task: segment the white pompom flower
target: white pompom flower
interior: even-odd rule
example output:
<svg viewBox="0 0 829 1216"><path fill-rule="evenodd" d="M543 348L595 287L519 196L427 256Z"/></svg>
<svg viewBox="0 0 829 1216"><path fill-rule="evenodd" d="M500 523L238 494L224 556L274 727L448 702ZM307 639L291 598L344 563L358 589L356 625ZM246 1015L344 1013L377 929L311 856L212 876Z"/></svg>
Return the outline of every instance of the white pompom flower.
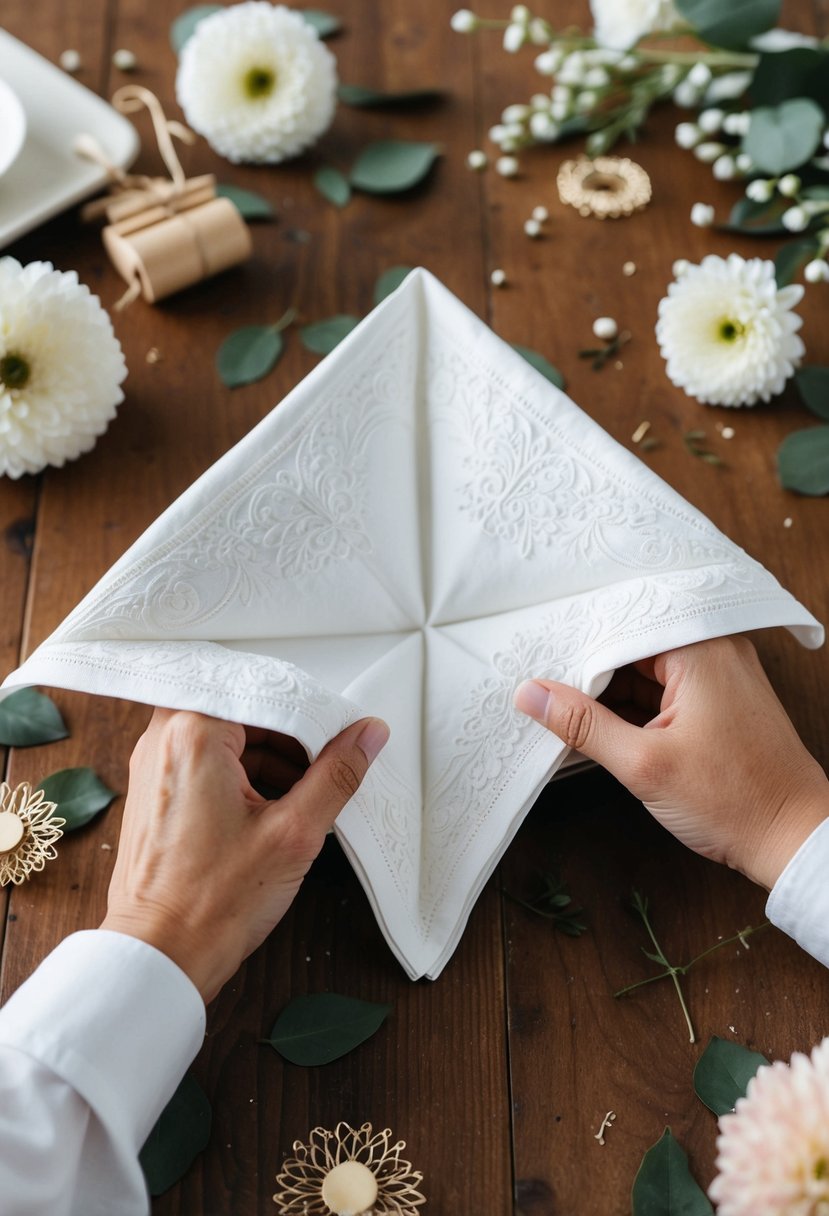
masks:
<svg viewBox="0 0 829 1216"><path fill-rule="evenodd" d="M819 1216L829 1210L829 1040L825 1040L808 1055L796 1052L788 1065L780 1061L761 1067L749 1083L745 1097L737 1100L735 1112L720 1117L717 1165L718 1173L708 1193L717 1204L718 1216Z"/></svg>
<svg viewBox="0 0 829 1216"><path fill-rule="evenodd" d="M653 32L669 30L680 24L682 20L672 0L589 0L594 22L594 35L599 46L620 50L626 50L635 45L640 39Z"/></svg>
<svg viewBox="0 0 829 1216"><path fill-rule="evenodd" d="M108 314L73 271L62 273L46 262L34 262L24 267L12 257L0 258L0 473L15 478L27 473L37 473L50 464L58 467L90 450L107 428L124 396L120 387L128 371Z"/></svg>
<svg viewBox="0 0 829 1216"><path fill-rule="evenodd" d="M314 143L331 123L336 106L337 84L336 62L315 31L298 13L263 0L249 0L213 13L200 21L182 49L176 81L177 98L191 127L204 136L215 151L233 162L277 163L297 155Z"/></svg>
<svg viewBox="0 0 829 1216"><path fill-rule="evenodd" d="M714 255L706 256L699 265L689 265L659 303L656 336L671 381L704 404L747 407L779 393L803 357L804 345L797 332L803 322L792 310L805 293L801 284L777 289L773 262L731 254L727 259Z"/></svg>

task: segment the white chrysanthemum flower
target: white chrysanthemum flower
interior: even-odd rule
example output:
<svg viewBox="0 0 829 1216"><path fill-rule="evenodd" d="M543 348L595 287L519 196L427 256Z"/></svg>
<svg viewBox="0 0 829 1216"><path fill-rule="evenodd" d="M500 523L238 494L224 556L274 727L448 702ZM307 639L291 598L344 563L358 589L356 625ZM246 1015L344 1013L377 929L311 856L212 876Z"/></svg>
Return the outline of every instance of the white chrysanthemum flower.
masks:
<svg viewBox="0 0 829 1216"><path fill-rule="evenodd" d="M123 394L119 387L128 371L108 314L73 271L61 273L46 262L34 262L24 267L12 257L0 258L0 473L16 478L26 473L37 473L47 465L59 466L90 450L114 416Z"/></svg>
<svg viewBox="0 0 829 1216"><path fill-rule="evenodd" d="M704 404L747 407L779 393L796 368L805 350L797 331L802 319L791 311L803 296L803 286L793 285L777 290L774 263L756 258L747 260L733 253L726 259L711 254L698 265L689 265L678 280L670 284L667 296L659 302L656 336L671 381Z"/></svg>
<svg viewBox="0 0 829 1216"><path fill-rule="evenodd" d="M738 1099L734 1113L719 1118L717 1175L708 1193L717 1204L718 1216L824 1216L829 1210L829 1040L825 1039L810 1055L795 1052L789 1065L779 1062L761 1067L749 1083L745 1098Z"/></svg>
<svg viewBox="0 0 829 1216"><path fill-rule="evenodd" d="M671 29L681 23L681 17L671 0L589 0L594 22L594 35L600 46L621 50L627 50L647 34Z"/></svg>
<svg viewBox="0 0 829 1216"><path fill-rule="evenodd" d="M211 14L200 22L182 50L176 81L177 98L191 127L205 137L213 149L233 162L277 163L307 149L330 125L336 105L337 76L335 60L313 29L298 13L262 0L249 0Z"/></svg>

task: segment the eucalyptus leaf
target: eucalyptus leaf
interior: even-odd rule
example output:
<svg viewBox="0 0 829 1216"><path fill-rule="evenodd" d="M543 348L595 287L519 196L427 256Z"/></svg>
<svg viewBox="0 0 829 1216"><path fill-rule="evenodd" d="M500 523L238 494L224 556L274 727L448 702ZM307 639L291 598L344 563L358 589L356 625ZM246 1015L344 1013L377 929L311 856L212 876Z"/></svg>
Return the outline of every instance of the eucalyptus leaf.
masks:
<svg viewBox="0 0 829 1216"><path fill-rule="evenodd" d="M808 365L798 370L795 374L795 382L802 400L806 407L819 417L829 421L829 366Z"/></svg>
<svg viewBox="0 0 829 1216"><path fill-rule="evenodd" d="M321 39L325 39L339 32L342 28L342 21L337 17L324 11L309 9L296 10L307 23L314 28Z"/></svg>
<svg viewBox="0 0 829 1216"><path fill-rule="evenodd" d="M559 389L563 389L565 384L564 378L561 372L548 361L544 356L529 348L513 343L513 348L518 353L539 372Z"/></svg>
<svg viewBox="0 0 829 1216"><path fill-rule="evenodd" d="M803 187L800 191L800 197L810 200L829 201L829 185L825 184L815 184Z"/></svg>
<svg viewBox="0 0 829 1216"><path fill-rule="evenodd" d="M155 1197L164 1193L185 1175L198 1154L203 1151L209 1142L212 1118L211 1106L202 1088L190 1074L186 1074L170 1101L159 1117L139 1155L139 1162L144 1173L150 1195Z"/></svg>
<svg viewBox="0 0 829 1216"><path fill-rule="evenodd" d="M782 0L688 0L677 0L677 7L702 40L718 47L737 49L747 47L752 38L778 24Z"/></svg>
<svg viewBox="0 0 829 1216"><path fill-rule="evenodd" d="M803 164L811 157L820 144L825 121L823 110L811 99L798 98L785 101L775 107L759 107L751 111L750 126L742 146L758 171L778 176Z"/></svg>
<svg viewBox="0 0 829 1216"><path fill-rule="evenodd" d="M412 267L402 265L389 268L378 279L374 288L373 299L374 305L378 304L395 290L401 284L411 271Z"/></svg>
<svg viewBox="0 0 829 1216"><path fill-rule="evenodd" d="M702 1102L718 1116L732 1111L738 1099L744 1096L749 1082L761 1065L768 1064L768 1060L761 1054L732 1041L713 1036L695 1067L693 1076L695 1091Z"/></svg>
<svg viewBox="0 0 829 1216"><path fill-rule="evenodd" d="M741 198L734 204L727 223L724 227L728 230L753 235L767 235L784 233L788 231L782 223L782 214L792 205L790 200L777 195L771 201L763 203L755 202L745 197Z"/></svg>
<svg viewBox="0 0 829 1216"><path fill-rule="evenodd" d="M784 51L761 53L750 86L750 95L754 106L774 106L792 98L810 98L825 108L829 105L829 51L805 47L796 47Z"/></svg>
<svg viewBox="0 0 829 1216"><path fill-rule="evenodd" d="M779 447L777 457L779 476L783 487L811 496L821 496L829 493L829 425L797 431L788 436Z"/></svg>
<svg viewBox="0 0 829 1216"><path fill-rule="evenodd" d="M56 771L39 783L46 799L57 804L56 814L66 820L64 831L70 832L83 826L111 804L116 794L105 785L90 767L76 767Z"/></svg>
<svg viewBox="0 0 829 1216"><path fill-rule="evenodd" d="M292 1000L282 1011L272 1029L269 1044L290 1063L306 1066L326 1064L343 1056L376 1033L390 1012L390 1005L372 1003L333 993L303 995Z"/></svg>
<svg viewBox="0 0 829 1216"><path fill-rule="evenodd" d="M22 747L52 742L67 737L69 733L58 709L49 697L33 688L22 688L0 701L0 745Z"/></svg>
<svg viewBox="0 0 829 1216"><path fill-rule="evenodd" d="M338 88L339 101L356 108L396 108L420 105L435 102L443 97L443 93L440 89L427 87L397 92L382 91L355 85L341 84Z"/></svg>
<svg viewBox="0 0 829 1216"><path fill-rule="evenodd" d="M786 286L793 282L807 262L816 257L821 247L818 241L815 238L789 242L781 247L774 259L776 280L778 288Z"/></svg>
<svg viewBox="0 0 829 1216"><path fill-rule="evenodd" d="M327 355L358 325L360 319L354 316L345 314L340 314L319 322L313 323L300 329L300 339L307 350L320 355Z"/></svg>
<svg viewBox="0 0 829 1216"><path fill-rule="evenodd" d="M313 180L315 186L319 193L335 206L341 208L347 205L351 197L351 187L347 178L336 168L329 166L323 166L315 174Z"/></svg>
<svg viewBox="0 0 829 1216"><path fill-rule="evenodd" d="M271 326L245 326L229 335L221 345L216 357L217 370L224 384L232 388L256 382L271 371L281 356L284 344L282 335Z"/></svg>
<svg viewBox="0 0 829 1216"><path fill-rule="evenodd" d="M202 4L186 10L173 21L170 30L170 41L174 51L179 54L201 20L215 12L219 11L225 6L218 4Z"/></svg>
<svg viewBox="0 0 829 1216"><path fill-rule="evenodd" d="M415 186L426 176L439 152L438 146L428 142L393 140L383 140L369 144L360 154L351 171L350 177L351 185L368 193L386 194L405 191Z"/></svg>
<svg viewBox="0 0 829 1216"><path fill-rule="evenodd" d="M236 207L242 216L247 220L266 219L273 219L275 214L270 202L262 196L252 191L227 183L218 183L216 187L216 196L228 198Z"/></svg>
<svg viewBox="0 0 829 1216"><path fill-rule="evenodd" d="M706 1195L691 1175L686 1154L672 1135L670 1128L666 1128L661 1138L645 1153L634 1182L632 1192L632 1216L713 1216L714 1210Z"/></svg>

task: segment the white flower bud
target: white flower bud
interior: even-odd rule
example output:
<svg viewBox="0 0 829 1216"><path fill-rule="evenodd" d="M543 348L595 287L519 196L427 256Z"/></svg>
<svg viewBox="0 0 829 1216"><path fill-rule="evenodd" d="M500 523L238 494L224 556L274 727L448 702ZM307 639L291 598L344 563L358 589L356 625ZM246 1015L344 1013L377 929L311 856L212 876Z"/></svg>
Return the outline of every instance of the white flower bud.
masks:
<svg viewBox="0 0 829 1216"><path fill-rule="evenodd" d="M61 68L68 73L75 73L79 71L81 67L81 58L79 52L73 49L63 51L60 55L58 61Z"/></svg>
<svg viewBox="0 0 829 1216"><path fill-rule="evenodd" d="M699 90L705 89L711 81L712 77L711 71L707 64L698 61L693 67L689 73L687 79L690 84Z"/></svg>
<svg viewBox="0 0 829 1216"><path fill-rule="evenodd" d="M490 279L491 283L496 287L502 287L506 282L506 275L503 269L497 268L491 272Z"/></svg>
<svg viewBox="0 0 829 1216"><path fill-rule="evenodd" d="M661 76L664 85L670 88L677 84L681 78L682 72L679 66L675 64L664 64L661 69Z"/></svg>
<svg viewBox="0 0 829 1216"><path fill-rule="evenodd" d="M491 141L499 145L504 139L508 137L508 132L506 127L502 124L497 124L489 129L488 136Z"/></svg>
<svg viewBox="0 0 829 1216"><path fill-rule="evenodd" d="M639 67L639 62L634 55L623 55L616 61L618 69L621 73L626 73L634 70Z"/></svg>
<svg viewBox="0 0 829 1216"><path fill-rule="evenodd" d="M533 219L540 223L546 222L549 218L549 214L548 210L545 206L539 205L533 208L532 215Z"/></svg>
<svg viewBox="0 0 829 1216"><path fill-rule="evenodd" d="M697 121L698 125L704 134L714 134L720 131L723 125L724 113L721 109L714 108L710 108L700 112Z"/></svg>
<svg viewBox="0 0 829 1216"><path fill-rule="evenodd" d="M806 229L809 223L809 216L803 208L796 206L785 211L781 218L782 225L789 231L794 232L800 232Z"/></svg>
<svg viewBox="0 0 829 1216"><path fill-rule="evenodd" d="M455 12L451 18L450 25L453 31L461 33L466 33L474 31L478 26L479 22L477 16L471 11L467 9L463 9Z"/></svg>
<svg viewBox="0 0 829 1216"><path fill-rule="evenodd" d="M530 99L530 105L533 110L538 111L549 111L550 107L550 95L542 93L535 93Z"/></svg>
<svg viewBox="0 0 829 1216"><path fill-rule="evenodd" d="M516 177L519 171L519 162L514 156L501 156L496 162L495 167L497 172L504 177Z"/></svg>
<svg viewBox="0 0 829 1216"><path fill-rule="evenodd" d="M548 76L554 76L561 62L561 55L552 50L543 52L535 58L534 63L535 68L541 75Z"/></svg>
<svg viewBox="0 0 829 1216"><path fill-rule="evenodd" d="M788 173L779 180L777 187L780 194L789 197L794 197L799 193L801 186L801 180L796 174Z"/></svg>
<svg viewBox="0 0 829 1216"><path fill-rule="evenodd" d="M696 105L699 98L699 91L686 79L677 86L672 95L674 103L679 107L688 109L692 108Z"/></svg>
<svg viewBox="0 0 829 1216"><path fill-rule="evenodd" d="M736 155L735 161L736 169L741 175L745 175L753 171L754 165L750 155L745 152L741 152Z"/></svg>
<svg viewBox="0 0 829 1216"><path fill-rule="evenodd" d="M686 273L690 266L689 260L685 259L677 259L672 266L673 277L677 279Z"/></svg>
<svg viewBox="0 0 829 1216"><path fill-rule="evenodd" d="M721 155L713 164L712 171L715 179L724 181L733 180L737 173L737 169L735 160L733 156L729 154Z"/></svg>
<svg viewBox="0 0 829 1216"><path fill-rule="evenodd" d="M745 192L746 196L752 201L758 203L764 203L769 201L773 196L775 189L775 184L773 179L766 179L758 178L748 183Z"/></svg>
<svg viewBox="0 0 829 1216"><path fill-rule="evenodd" d="M750 124L750 112L745 111L743 112L736 112L725 115L722 124L722 128L725 133L734 136L741 137L747 134Z"/></svg>
<svg viewBox="0 0 829 1216"><path fill-rule="evenodd" d="M697 202L692 206L690 215L691 223L698 227L705 228L709 227L714 223L715 213L713 206L701 202Z"/></svg>
<svg viewBox="0 0 829 1216"><path fill-rule="evenodd" d="M530 22L529 29L529 33L530 41L535 45L545 46L549 41L551 32L549 25L543 19L535 18Z"/></svg>
<svg viewBox="0 0 829 1216"><path fill-rule="evenodd" d="M120 48L113 53L112 60L114 66L119 70L125 72L130 72L135 70L137 66L137 57L130 49Z"/></svg>
<svg viewBox="0 0 829 1216"><path fill-rule="evenodd" d="M550 113L536 112L530 118L529 126L531 134L539 141L552 142L556 140L560 132L559 126Z"/></svg>
<svg viewBox="0 0 829 1216"><path fill-rule="evenodd" d="M530 20L530 13L529 8L525 5L516 5L511 9L510 22L526 26Z"/></svg>
<svg viewBox="0 0 829 1216"><path fill-rule="evenodd" d="M519 150L520 144L517 139L510 135L503 138L500 145L501 151L505 153L512 153Z"/></svg>
<svg viewBox="0 0 829 1216"><path fill-rule="evenodd" d="M539 237L541 233L541 224L533 218L526 220L523 226L525 234L532 239Z"/></svg>
<svg viewBox="0 0 829 1216"><path fill-rule="evenodd" d="M690 149L696 146L700 142L701 134L699 127L695 124L690 122L683 122L677 125L674 132L675 140L678 146L685 149Z"/></svg>
<svg viewBox="0 0 829 1216"><path fill-rule="evenodd" d="M600 89L606 86L610 81L610 77L607 71L601 67L592 67L585 74L583 82L586 87L593 89Z"/></svg>
<svg viewBox="0 0 829 1216"><path fill-rule="evenodd" d="M587 90L576 95L575 100L575 107L577 111L584 113L590 112L598 103L598 95L595 91Z"/></svg>
<svg viewBox="0 0 829 1216"><path fill-rule="evenodd" d="M481 150L473 150L468 153L466 160L468 168L477 171L483 170L488 165L488 159L485 153Z"/></svg>
<svg viewBox="0 0 829 1216"><path fill-rule="evenodd" d="M556 101L551 104L550 115L553 120L560 122L567 118L570 112L570 107L569 103Z"/></svg>
<svg viewBox="0 0 829 1216"><path fill-rule="evenodd" d="M814 259L807 264L804 269L804 277L808 283L812 283L825 282L829 281L829 262L822 259Z"/></svg>
<svg viewBox="0 0 829 1216"><path fill-rule="evenodd" d="M550 97L553 102L569 102L572 95L572 91L568 86L558 83L551 89Z"/></svg>
<svg viewBox="0 0 829 1216"><path fill-rule="evenodd" d="M503 47L506 52L511 53L517 52L524 44L526 37L526 30L524 26L512 23L506 27L503 37Z"/></svg>
<svg viewBox="0 0 829 1216"><path fill-rule="evenodd" d="M693 151L694 156L703 163L712 163L727 151L726 145L716 142L705 142L697 145Z"/></svg>
<svg viewBox="0 0 829 1216"><path fill-rule="evenodd" d="M593 333L597 338L607 341L611 341L617 337L618 333L618 326L615 320L611 317L599 317L594 322L592 327Z"/></svg>
<svg viewBox="0 0 829 1216"><path fill-rule="evenodd" d="M502 114L502 120L506 125L522 124L529 116L531 111L529 105L519 104L514 104L507 107Z"/></svg>
<svg viewBox="0 0 829 1216"><path fill-rule="evenodd" d="M585 68L583 56L580 52L573 52L564 59L558 72L558 78L560 82L577 85L582 83L585 73Z"/></svg>

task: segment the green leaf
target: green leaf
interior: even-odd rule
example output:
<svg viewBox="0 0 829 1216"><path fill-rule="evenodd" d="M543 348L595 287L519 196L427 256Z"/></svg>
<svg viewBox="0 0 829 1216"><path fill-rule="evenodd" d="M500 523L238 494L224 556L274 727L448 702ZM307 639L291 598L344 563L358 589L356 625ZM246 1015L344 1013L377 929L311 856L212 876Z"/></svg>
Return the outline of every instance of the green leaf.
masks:
<svg viewBox="0 0 829 1216"><path fill-rule="evenodd" d="M359 318L350 315L340 314L319 322L303 327L300 331L300 339L307 350L320 355L328 355L359 323Z"/></svg>
<svg viewBox="0 0 829 1216"><path fill-rule="evenodd" d="M785 101L774 107L758 107L751 112L750 125L743 144L744 150L751 158L758 171L778 176L801 165L811 157L820 144L826 117L820 107L812 100L799 98Z"/></svg>
<svg viewBox="0 0 829 1216"><path fill-rule="evenodd" d="M270 202L262 196L252 191L227 183L218 183L216 187L216 196L228 198L236 207L244 218L248 220L265 219L273 219L275 214Z"/></svg>
<svg viewBox="0 0 829 1216"><path fill-rule="evenodd" d="M444 93L439 89L427 87L411 90L392 92L376 90L356 85L341 84L338 88L339 100L346 104L358 108L393 108L420 105L433 102L442 98Z"/></svg>
<svg viewBox="0 0 829 1216"><path fill-rule="evenodd" d="M274 1025L268 1042L280 1054L292 1063L305 1066L326 1064L343 1056L376 1033L390 1012L391 1006L371 1003L333 993L303 995L294 999L285 1007Z"/></svg>
<svg viewBox="0 0 829 1216"><path fill-rule="evenodd" d="M797 431L788 436L779 447L777 456L779 477L783 486L806 495L821 496L829 493L829 425Z"/></svg>
<svg viewBox="0 0 829 1216"><path fill-rule="evenodd" d="M395 290L414 268L402 265L389 268L378 279L374 288L373 298L374 304L378 304Z"/></svg>
<svg viewBox="0 0 829 1216"><path fill-rule="evenodd" d="M199 1153L207 1146L210 1136L212 1113L210 1104L203 1090L190 1074L186 1074L153 1128L139 1155L139 1159L151 1197L160 1196L184 1176Z"/></svg>
<svg viewBox="0 0 829 1216"><path fill-rule="evenodd" d="M202 4L186 10L173 21L170 30L170 41L174 51L179 54L201 20L215 12L219 11L225 6L218 4Z"/></svg>
<svg viewBox="0 0 829 1216"><path fill-rule="evenodd" d="M513 343L512 347L518 353L539 372L559 389L563 389L565 384L564 378L561 372L550 363L544 356L529 348Z"/></svg>
<svg viewBox="0 0 829 1216"><path fill-rule="evenodd" d="M767 235L784 233L788 231L782 223L782 215L792 204L791 200L777 195L767 203L757 203L745 197L738 200L733 207L726 225L726 230L735 231L751 235Z"/></svg>
<svg viewBox="0 0 829 1216"><path fill-rule="evenodd" d="M766 52L761 54L750 85L750 95L754 106L773 106L793 98L810 98L825 108L829 105L829 52L815 48L796 47L782 52Z"/></svg>
<svg viewBox="0 0 829 1216"><path fill-rule="evenodd" d="M781 246L774 260L776 281L779 289L792 283L808 261L815 258L821 247L818 241L815 238L789 242Z"/></svg>
<svg viewBox="0 0 829 1216"><path fill-rule="evenodd" d="M52 742L67 737L69 733L57 708L50 698L33 688L24 688L12 693L0 702L0 745L22 747Z"/></svg>
<svg viewBox="0 0 829 1216"><path fill-rule="evenodd" d="M761 1065L768 1064L768 1060L761 1054L732 1041L713 1036L695 1067L693 1076L695 1091L702 1102L718 1116L733 1111L738 1098L745 1096L748 1083Z"/></svg>
<svg viewBox="0 0 829 1216"><path fill-rule="evenodd" d="M701 39L715 46L733 49L746 48L751 38L777 25L780 13L781 0L724 0L677 0L677 6L680 12L694 28Z"/></svg>
<svg viewBox="0 0 829 1216"><path fill-rule="evenodd" d="M703 1191L691 1175L686 1155L671 1133L670 1128L666 1128L661 1138L645 1153L634 1182L632 1192L632 1216L713 1216L714 1209Z"/></svg>
<svg viewBox="0 0 829 1216"><path fill-rule="evenodd" d="M307 23L314 28L321 39L325 39L339 32L342 28L342 21L337 17L324 11L309 9L296 10Z"/></svg>
<svg viewBox="0 0 829 1216"><path fill-rule="evenodd" d="M351 171L350 177L351 185L368 193L386 194L405 191L415 186L426 176L439 152L438 146L428 142L393 140L381 140L368 145L359 156Z"/></svg>
<svg viewBox="0 0 829 1216"><path fill-rule="evenodd" d="M220 346L216 359L217 370L224 384L232 388L256 382L269 373L280 359L284 345L282 335L271 326L246 326L230 334Z"/></svg>
<svg viewBox="0 0 829 1216"><path fill-rule="evenodd" d="M829 185L823 184L816 184L803 187L800 191L800 197L811 200L825 201L829 200Z"/></svg>
<svg viewBox="0 0 829 1216"><path fill-rule="evenodd" d="M108 788L89 767L77 767L60 770L48 776L39 784L47 800L57 804L56 814L66 820L65 832L73 831L83 826L109 805L117 795Z"/></svg>
<svg viewBox="0 0 829 1216"><path fill-rule="evenodd" d="M351 187L346 177L336 168L329 166L323 166L315 174L313 180L315 186L319 193L334 205L341 208L347 205L351 197Z"/></svg>
<svg viewBox="0 0 829 1216"><path fill-rule="evenodd" d="M829 421L829 366L808 365L798 370L795 374L795 382L804 405L816 415Z"/></svg>

